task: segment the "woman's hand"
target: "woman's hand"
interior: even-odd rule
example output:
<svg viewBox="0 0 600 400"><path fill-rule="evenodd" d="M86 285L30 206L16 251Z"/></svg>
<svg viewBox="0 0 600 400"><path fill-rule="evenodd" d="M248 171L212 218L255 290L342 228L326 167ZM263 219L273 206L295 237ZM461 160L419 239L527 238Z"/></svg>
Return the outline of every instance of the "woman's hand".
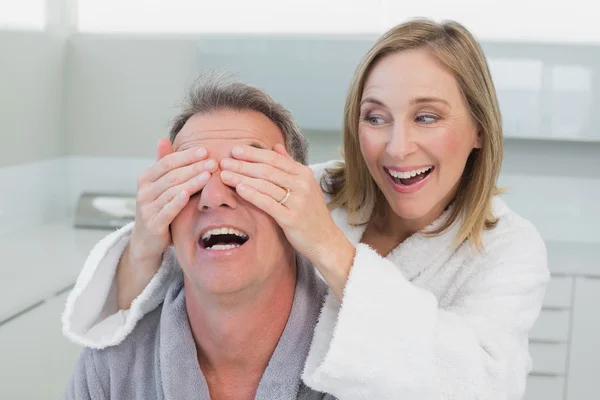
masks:
<svg viewBox="0 0 600 400"><path fill-rule="evenodd" d="M221 178L224 183L235 188L240 196L271 216L283 230L287 238L295 249L313 263L323 276L333 291L341 297L356 250L343 233L335 224L325 203L320 185L315 179L311 169L293 160L287 153L283 145L277 144L272 151L248 146L238 146L231 151L234 158L222 159L220 165L222 170Z"/></svg>
<svg viewBox="0 0 600 400"><path fill-rule="evenodd" d="M175 153L169 139L161 139L158 144L157 155L157 162L141 174L138 179L135 222L129 243L120 259L117 269L117 301L120 309L128 309L133 301L145 288L161 265L163 254L172 243L170 224L188 202L191 196L203 188L217 166L216 160L207 160L208 155L206 149L195 148Z"/></svg>
<svg viewBox="0 0 600 400"><path fill-rule="evenodd" d="M139 176L137 190L135 225L133 229L130 247L130 251L139 261L157 257L162 258L162 254L172 243L169 226L174 219L189 201L190 196L203 189L217 165L215 160L207 159L207 151L203 148L193 148L182 151L174 152L169 139L161 139L158 144L157 157L157 162Z"/></svg>

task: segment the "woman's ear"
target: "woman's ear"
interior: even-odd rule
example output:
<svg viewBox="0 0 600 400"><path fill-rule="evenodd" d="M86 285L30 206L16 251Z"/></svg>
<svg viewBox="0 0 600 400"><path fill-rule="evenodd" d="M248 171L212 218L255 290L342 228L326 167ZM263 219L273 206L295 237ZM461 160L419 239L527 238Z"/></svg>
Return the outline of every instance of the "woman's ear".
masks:
<svg viewBox="0 0 600 400"><path fill-rule="evenodd" d="M481 130L479 128L477 135L475 139L475 144L474 142L473 148L477 148L478 149L482 148L483 138L483 134Z"/></svg>

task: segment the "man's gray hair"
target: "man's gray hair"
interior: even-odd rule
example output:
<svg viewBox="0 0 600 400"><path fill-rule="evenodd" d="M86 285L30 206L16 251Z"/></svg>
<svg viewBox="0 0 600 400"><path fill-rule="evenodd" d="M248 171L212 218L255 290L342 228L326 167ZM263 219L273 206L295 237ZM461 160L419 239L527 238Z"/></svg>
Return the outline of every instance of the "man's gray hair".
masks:
<svg viewBox="0 0 600 400"><path fill-rule="evenodd" d="M172 123L169 136L172 143L188 120L195 114L206 114L221 110L244 111L255 111L264 115L276 124L284 136L286 150L294 160L304 165L308 164L308 142L291 113L264 91L256 87L229 79L220 74L208 73L201 76L190 88L181 113L175 117Z"/></svg>

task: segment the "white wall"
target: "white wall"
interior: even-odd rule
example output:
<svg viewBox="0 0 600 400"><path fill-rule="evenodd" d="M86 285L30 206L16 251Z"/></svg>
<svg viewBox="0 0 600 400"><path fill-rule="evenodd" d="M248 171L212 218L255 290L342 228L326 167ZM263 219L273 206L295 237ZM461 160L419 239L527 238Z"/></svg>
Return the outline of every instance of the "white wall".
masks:
<svg viewBox="0 0 600 400"><path fill-rule="evenodd" d="M64 157L45 160L27 162L9 166L0 167L0 235L7 234L17 229L25 229L45 222L66 218L68 214L68 160Z"/></svg>
<svg viewBox="0 0 600 400"><path fill-rule="evenodd" d="M0 149L0 166L54 158L65 154L64 150L62 110L63 100L63 71L66 45L63 37L45 32L18 32L0 31L0 52L1 56L0 69L0 135L2 142Z"/></svg>
<svg viewBox="0 0 600 400"><path fill-rule="evenodd" d="M189 40L129 38L125 39L108 35L75 35L70 40L67 82L67 133L69 154L73 155L153 157L155 142L167 134L169 121L175 114L188 86L198 76L199 62L195 40Z"/></svg>
<svg viewBox="0 0 600 400"><path fill-rule="evenodd" d="M65 217L66 165L62 158L66 153L63 107L64 81L63 76L66 52L66 41L64 36L50 32L0 31L0 207L0 234L19 227L25 227L38 224L44 220Z"/></svg>

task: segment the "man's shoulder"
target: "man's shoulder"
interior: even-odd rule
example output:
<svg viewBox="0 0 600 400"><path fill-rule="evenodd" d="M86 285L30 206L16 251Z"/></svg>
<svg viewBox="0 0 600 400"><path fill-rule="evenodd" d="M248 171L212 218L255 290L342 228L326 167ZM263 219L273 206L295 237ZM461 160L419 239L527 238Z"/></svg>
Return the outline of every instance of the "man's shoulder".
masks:
<svg viewBox="0 0 600 400"><path fill-rule="evenodd" d="M83 348L73 374L70 379L64 399L105 398L113 398L116 392L120 398L127 399L140 398L136 394L143 393L145 399L154 399L156 394L153 390L154 386L144 387L144 382L152 382L156 377L156 361L160 319L162 307L161 305L141 319L136 327L120 344L102 349Z"/></svg>

